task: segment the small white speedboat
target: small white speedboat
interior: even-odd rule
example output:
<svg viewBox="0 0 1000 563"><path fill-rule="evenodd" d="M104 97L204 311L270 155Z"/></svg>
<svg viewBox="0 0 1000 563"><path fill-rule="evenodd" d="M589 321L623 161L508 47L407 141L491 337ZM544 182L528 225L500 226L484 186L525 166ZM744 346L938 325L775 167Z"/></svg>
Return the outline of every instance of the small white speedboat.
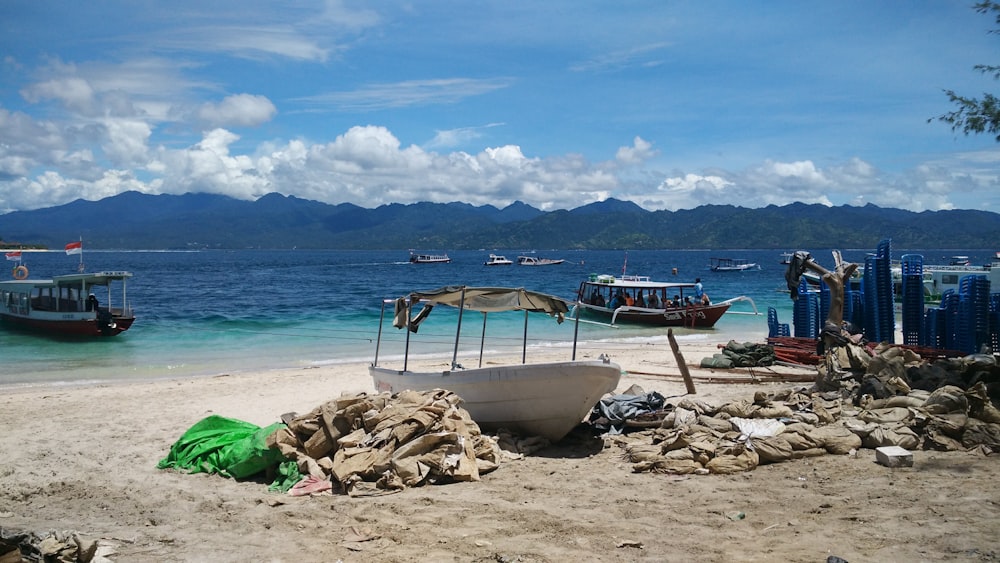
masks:
<svg viewBox="0 0 1000 563"><path fill-rule="evenodd" d="M487 261L483 265L490 266L507 265L511 265L514 263L503 255L490 254Z"/></svg>

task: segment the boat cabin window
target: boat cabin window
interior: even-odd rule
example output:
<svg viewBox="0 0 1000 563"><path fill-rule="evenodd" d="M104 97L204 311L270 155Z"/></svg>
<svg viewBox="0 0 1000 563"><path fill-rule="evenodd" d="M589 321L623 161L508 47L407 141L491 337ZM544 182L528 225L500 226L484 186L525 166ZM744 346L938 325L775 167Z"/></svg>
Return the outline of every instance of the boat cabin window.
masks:
<svg viewBox="0 0 1000 563"><path fill-rule="evenodd" d="M953 285L958 284L959 278L959 274L943 274L941 278L942 284Z"/></svg>
<svg viewBox="0 0 1000 563"><path fill-rule="evenodd" d="M56 287L45 287L35 288L31 295L31 306L33 310L46 311L79 312L83 310L83 304L80 299L81 291L75 288L58 286Z"/></svg>
<svg viewBox="0 0 1000 563"><path fill-rule="evenodd" d="M27 308L29 297L28 293L5 290L0 296L3 306L8 312L16 314L27 314Z"/></svg>

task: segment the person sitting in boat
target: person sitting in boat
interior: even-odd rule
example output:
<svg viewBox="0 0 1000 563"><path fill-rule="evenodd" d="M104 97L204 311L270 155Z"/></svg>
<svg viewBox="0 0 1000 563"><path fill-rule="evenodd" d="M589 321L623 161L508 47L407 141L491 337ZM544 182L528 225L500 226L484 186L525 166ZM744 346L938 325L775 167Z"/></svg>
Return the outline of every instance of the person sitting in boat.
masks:
<svg viewBox="0 0 1000 563"><path fill-rule="evenodd" d="M690 307L694 305L694 304L689 296L685 296L684 299L684 306L686 307Z"/></svg>
<svg viewBox="0 0 1000 563"><path fill-rule="evenodd" d="M90 293L87 299L86 304L86 311L99 311L99 303L94 293Z"/></svg>
<svg viewBox="0 0 1000 563"><path fill-rule="evenodd" d="M602 294L600 293L596 293L596 297L593 304L597 306L604 307L606 304L605 300Z"/></svg>
<svg viewBox="0 0 1000 563"><path fill-rule="evenodd" d="M694 287L695 297L695 302L704 305L710 305L710 301L708 297L704 292L702 284L700 278L696 278Z"/></svg>
<svg viewBox="0 0 1000 563"><path fill-rule="evenodd" d="M611 309L616 309L621 306L625 303L624 299L620 290L614 295L611 300L608 306Z"/></svg>
<svg viewBox="0 0 1000 563"><path fill-rule="evenodd" d="M635 300L630 293L626 293L625 296L625 305L630 307L634 305L635 304Z"/></svg>
<svg viewBox="0 0 1000 563"><path fill-rule="evenodd" d="M659 308L659 300L657 296L655 291L651 292L646 300L646 306L649 308Z"/></svg>
<svg viewBox="0 0 1000 563"><path fill-rule="evenodd" d="M680 307L681 303L680 296L675 294L673 297L673 299L669 301L669 307L676 308Z"/></svg>
<svg viewBox="0 0 1000 563"><path fill-rule="evenodd" d="M646 307L646 301L643 295L642 290L639 290L636 297L634 302L634 306L639 307Z"/></svg>
<svg viewBox="0 0 1000 563"><path fill-rule="evenodd" d="M595 305L597 305L600 298L600 295L596 288L595 290L594 288L590 297L589 303Z"/></svg>

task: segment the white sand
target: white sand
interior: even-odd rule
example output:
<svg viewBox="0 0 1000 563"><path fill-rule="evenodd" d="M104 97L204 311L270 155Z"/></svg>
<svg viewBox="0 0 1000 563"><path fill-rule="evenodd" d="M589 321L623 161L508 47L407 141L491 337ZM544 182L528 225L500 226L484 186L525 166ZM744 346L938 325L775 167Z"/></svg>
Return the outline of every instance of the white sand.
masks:
<svg viewBox="0 0 1000 563"><path fill-rule="evenodd" d="M115 546L117 561L822 561L831 554L853 561L968 561L1000 558L996 515L1000 472L996 459L965 453L914 452L914 468L888 469L874 463L874 452L865 449L857 457L829 456L764 466L740 475L675 477L633 472L611 440L567 441L523 460L506 463L479 482L415 488L384 497L352 499L343 495L297 498L267 492L265 483L158 470L154 467L184 430L211 413L266 426L290 411L305 412L345 392L374 391L365 363L194 379L97 386L6 389L0 399L0 527L23 531L73 530ZM630 374L622 379L619 392L636 383L671 398L686 393L667 345L607 349L626 371L671 374L673 378ZM789 385L697 384L697 398L716 404ZM716 342L681 343L681 351L691 366L716 351ZM376 539L345 545L355 529Z"/></svg>

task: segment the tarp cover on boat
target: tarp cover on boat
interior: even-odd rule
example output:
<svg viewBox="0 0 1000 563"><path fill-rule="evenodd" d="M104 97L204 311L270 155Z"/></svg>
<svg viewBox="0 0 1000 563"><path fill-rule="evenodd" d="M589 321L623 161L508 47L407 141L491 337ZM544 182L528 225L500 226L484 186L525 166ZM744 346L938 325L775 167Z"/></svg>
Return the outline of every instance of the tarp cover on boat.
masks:
<svg viewBox="0 0 1000 563"><path fill-rule="evenodd" d="M411 324L418 324L429 311L428 306L439 304L487 313L523 310L533 312L543 312L555 316L562 322L564 314L568 312L568 304L563 299L550 295L518 288L450 286L446 286L439 289L412 293L408 296L400 298L396 301L394 326L401 328L407 325L406 316L406 303L408 298L412 304L425 301L425 308Z"/></svg>

